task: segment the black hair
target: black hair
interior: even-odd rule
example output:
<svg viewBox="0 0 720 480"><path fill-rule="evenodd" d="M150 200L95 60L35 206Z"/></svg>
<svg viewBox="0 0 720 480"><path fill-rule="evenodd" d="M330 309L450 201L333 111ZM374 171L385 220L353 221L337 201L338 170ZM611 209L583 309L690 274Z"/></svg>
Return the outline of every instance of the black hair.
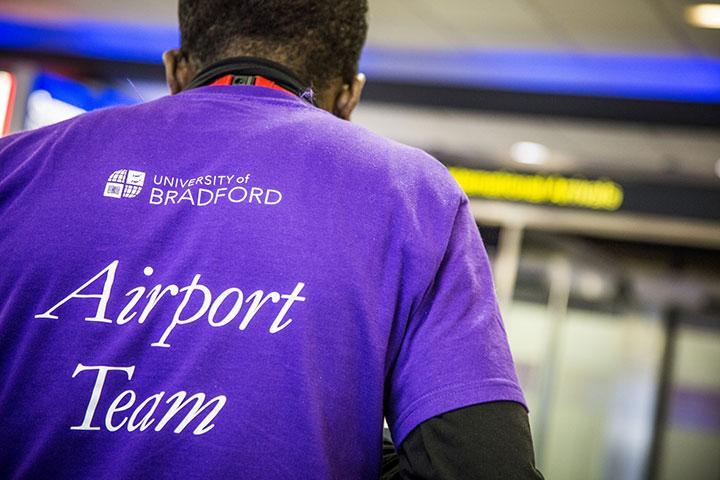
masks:
<svg viewBox="0 0 720 480"><path fill-rule="evenodd" d="M192 66L198 70L225 58L237 56L254 56L273 60L288 67L305 82L319 92L334 79L340 77L348 84L357 72L359 57L367 36L367 0L179 0L179 20L181 36L181 50L188 58Z"/></svg>

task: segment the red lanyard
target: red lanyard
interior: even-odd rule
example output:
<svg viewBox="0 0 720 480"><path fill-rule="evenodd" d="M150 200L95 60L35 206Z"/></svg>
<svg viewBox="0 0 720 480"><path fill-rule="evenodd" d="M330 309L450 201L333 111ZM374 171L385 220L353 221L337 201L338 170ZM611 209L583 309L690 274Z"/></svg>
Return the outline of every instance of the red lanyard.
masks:
<svg viewBox="0 0 720 480"><path fill-rule="evenodd" d="M278 85L274 82L264 77L260 76L255 76L253 86L258 86L275 89L294 95L293 93L282 87ZM229 86L233 85L233 81L234 75L228 74L218 79L209 85L212 86Z"/></svg>

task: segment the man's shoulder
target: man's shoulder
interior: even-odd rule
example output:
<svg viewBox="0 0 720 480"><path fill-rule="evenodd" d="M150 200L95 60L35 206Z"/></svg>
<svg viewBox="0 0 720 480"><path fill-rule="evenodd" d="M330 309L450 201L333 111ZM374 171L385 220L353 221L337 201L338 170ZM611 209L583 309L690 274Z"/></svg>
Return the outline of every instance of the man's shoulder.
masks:
<svg viewBox="0 0 720 480"><path fill-rule="evenodd" d="M144 108L146 104L115 106L91 111L57 122L47 125L31 129L13 133L0 139L0 151L11 145L16 145L46 141L55 137L60 136L73 130L97 127L101 123L108 120L116 120L122 118L126 118L134 110Z"/></svg>
<svg viewBox="0 0 720 480"><path fill-rule="evenodd" d="M45 126L15 133L0 139L0 178L4 177L29 160L41 156L49 157L42 152L48 152L55 162L58 153L74 151L80 152L85 151L89 141L100 142L100 138L107 138L109 130L119 131L132 117L132 111L143 107L142 103L138 105L111 107L84 113L75 117Z"/></svg>
<svg viewBox="0 0 720 480"><path fill-rule="evenodd" d="M168 148L168 142L178 141L194 145L203 144L203 151L221 150L236 151L251 145L242 138L251 137L253 142L262 141L274 142L284 157L289 152L288 143L300 149L291 153L312 157L314 166L357 181L371 182L386 192L391 191L408 198L430 192L442 197L457 197L459 189L444 165L422 150L397 142L356 124L338 118L323 110L296 102L290 102L271 98L266 101L225 102L225 96L203 94L170 96L137 105L107 108L86 113L72 119L34 130L15 134L0 140L0 152L5 173L13 161L25 158L43 147L62 144L62 152L74 152L80 156L143 144L163 144ZM212 137L214 142L203 142L199 140ZM223 142L216 141L221 130ZM198 142L188 142L197 136Z"/></svg>
<svg viewBox="0 0 720 480"><path fill-rule="evenodd" d="M325 133L317 137L323 149L337 152L335 161L340 163L342 168L359 174L383 177L387 182L407 188L429 188L441 190L450 195L458 195L459 187L443 164L422 149L404 144L379 134L357 124L339 119L325 112L314 112L313 128Z"/></svg>

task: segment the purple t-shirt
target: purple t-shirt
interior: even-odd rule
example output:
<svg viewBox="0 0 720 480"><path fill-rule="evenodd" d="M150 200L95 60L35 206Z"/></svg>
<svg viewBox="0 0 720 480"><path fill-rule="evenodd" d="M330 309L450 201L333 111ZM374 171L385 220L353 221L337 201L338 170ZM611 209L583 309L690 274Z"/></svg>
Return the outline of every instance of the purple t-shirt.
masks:
<svg viewBox="0 0 720 480"><path fill-rule="evenodd" d="M422 421L462 406L498 400L523 402L493 290L490 268L466 198L444 167L423 152L382 138L283 92L259 87L205 87L137 106L100 110L57 125L0 139L0 478L374 478L379 472L383 415L399 444Z"/></svg>

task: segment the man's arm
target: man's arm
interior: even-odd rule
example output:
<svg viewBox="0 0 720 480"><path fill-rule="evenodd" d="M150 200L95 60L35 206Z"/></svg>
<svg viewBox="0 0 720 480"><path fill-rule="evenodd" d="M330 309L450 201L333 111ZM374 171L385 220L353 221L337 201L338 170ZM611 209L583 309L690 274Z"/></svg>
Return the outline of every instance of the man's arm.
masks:
<svg viewBox="0 0 720 480"><path fill-rule="evenodd" d="M526 411L519 403L500 401L474 405L449 412L423 422L406 437L398 451L398 460L394 460L389 446L385 443L383 451L383 479L429 479L446 480L472 479L483 480L488 479L509 480L542 479L540 472L535 468L532 442Z"/></svg>

